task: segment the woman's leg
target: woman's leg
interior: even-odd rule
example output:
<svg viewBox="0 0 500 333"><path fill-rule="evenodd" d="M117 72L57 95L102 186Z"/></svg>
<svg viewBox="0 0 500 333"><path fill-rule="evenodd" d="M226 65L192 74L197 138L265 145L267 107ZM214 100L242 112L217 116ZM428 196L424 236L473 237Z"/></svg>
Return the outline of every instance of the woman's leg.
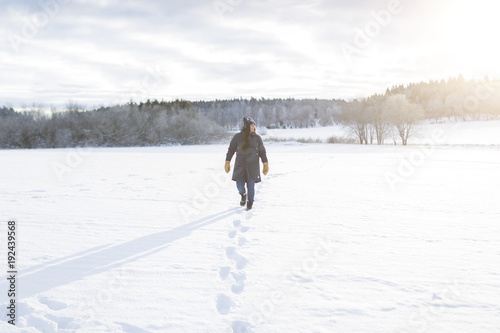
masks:
<svg viewBox="0 0 500 333"><path fill-rule="evenodd" d="M242 180L237 180L236 183L237 188L241 196L242 195L246 193L245 186L245 182Z"/></svg>
<svg viewBox="0 0 500 333"><path fill-rule="evenodd" d="M248 200L249 202L253 202L254 201L255 191L255 181L251 180L249 180L247 181L248 195Z"/></svg>

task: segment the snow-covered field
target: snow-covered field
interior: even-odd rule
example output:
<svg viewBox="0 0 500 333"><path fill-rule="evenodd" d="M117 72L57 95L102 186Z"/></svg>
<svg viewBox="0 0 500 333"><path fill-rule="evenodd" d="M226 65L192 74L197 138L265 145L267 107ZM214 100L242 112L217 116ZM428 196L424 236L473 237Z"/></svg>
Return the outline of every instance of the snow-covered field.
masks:
<svg viewBox="0 0 500 333"><path fill-rule="evenodd" d="M0 281L1 332L433 332L494 332L500 330L500 209L497 201L500 185L500 146L380 146L267 143L270 172L258 186L254 211L247 212L239 208L236 187L223 169L226 145L145 148L28 150L0 151L1 219L2 276L7 277L7 222L15 219L17 248L16 327L8 324L7 312L9 283L5 277Z"/></svg>

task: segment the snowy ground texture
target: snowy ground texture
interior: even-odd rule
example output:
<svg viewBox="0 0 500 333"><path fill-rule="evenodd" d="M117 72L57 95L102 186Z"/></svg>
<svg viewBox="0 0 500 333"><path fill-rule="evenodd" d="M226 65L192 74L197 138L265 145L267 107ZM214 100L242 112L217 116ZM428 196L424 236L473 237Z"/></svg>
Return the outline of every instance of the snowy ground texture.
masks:
<svg viewBox="0 0 500 333"><path fill-rule="evenodd" d="M247 213L240 206L234 183L223 170L226 145L80 150L76 149L0 151L1 215L0 242L4 252L1 275L7 276L7 221L14 218L17 224L17 307L16 328L6 322L8 280L0 281L1 332L435 332L500 332L500 209L498 203L500 183L500 146L378 146L268 143L270 172L257 187L255 209Z"/></svg>

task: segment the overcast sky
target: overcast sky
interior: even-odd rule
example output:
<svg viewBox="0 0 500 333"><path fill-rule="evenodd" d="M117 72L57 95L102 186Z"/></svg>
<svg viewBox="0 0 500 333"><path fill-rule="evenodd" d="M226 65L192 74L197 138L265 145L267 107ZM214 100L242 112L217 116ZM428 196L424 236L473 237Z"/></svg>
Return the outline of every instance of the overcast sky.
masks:
<svg viewBox="0 0 500 333"><path fill-rule="evenodd" d="M105 106L134 100L183 98L188 100L262 97L327 98L357 98L381 92L392 85L446 78L463 74L467 79L488 76L497 80L500 70L500 44L498 40L500 4L496 1L408 0L374 1L362 0L193 0L171 1L89 0L18 0L0 1L0 104L15 107L30 106L34 103L60 107L71 101L89 107Z"/></svg>

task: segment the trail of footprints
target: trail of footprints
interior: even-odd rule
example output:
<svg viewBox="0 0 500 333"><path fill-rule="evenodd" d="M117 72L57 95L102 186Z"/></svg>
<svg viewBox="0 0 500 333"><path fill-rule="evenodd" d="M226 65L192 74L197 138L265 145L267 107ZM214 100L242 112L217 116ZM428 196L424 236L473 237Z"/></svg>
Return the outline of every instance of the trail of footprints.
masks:
<svg viewBox="0 0 500 333"><path fill-rule="evenodd" d="M247 241L244 235L250 228L243 225L242 221L246 221L251 218L251 212L244 212L240 217L232 221L233 227L228 234L229 239L231 239L231 245L224 248L226 258L231 262L231 266L221 266L219 270L219 278L223 281L230 281L231 287L226 293L221 293L216 297L217 309L220 315L227 315L235 305L234 298L244 292L246 276L245 267L248 263L248 259L243 256L239 253L239 248L245 245ZM245 321L236 320L231 323L232 333L248 333L252 332L249 324Z"/></svg>

